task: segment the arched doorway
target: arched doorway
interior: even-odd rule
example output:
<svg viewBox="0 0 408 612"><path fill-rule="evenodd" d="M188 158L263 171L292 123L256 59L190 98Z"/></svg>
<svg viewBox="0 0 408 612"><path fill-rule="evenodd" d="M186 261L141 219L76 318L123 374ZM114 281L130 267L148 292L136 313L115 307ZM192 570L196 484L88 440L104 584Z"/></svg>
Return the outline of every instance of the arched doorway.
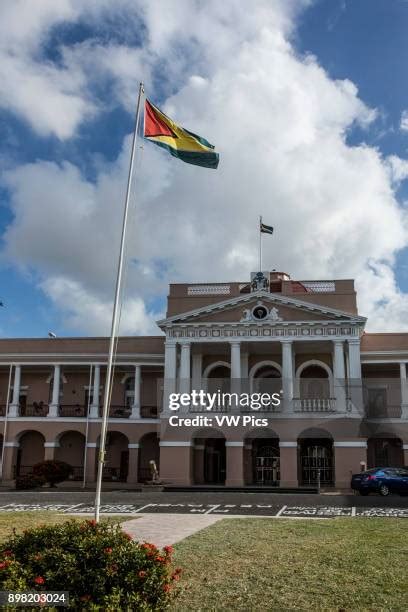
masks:
<svg viewBox="0 0 408 612"><path fill-rule="evenodd" d="M386 433L384 436L370 437L367 442L367 460L368 468L393 467L404 467L404 457L403 444L401 439L391 435L387 436Z"/></svg>
<svg viewBox="0 0 408 612"><path fill-rule="evenodd" d="M269 429L252 431L246 436L244 444L244 466L245 480L246 484L270 486L279 486L280 478L280 458L279 437L273 430Z"/></svg>
<svg viewBox="0 0 408 612"><path fill-rule="evenodd" d="M225 484L226 474L226 452L225 439L222 433L215 430L206 430L197 433L193 440L193 480L195 484Z"/></svg>
<svg viewBox="0 0 408 612"><path fill-rule="evenodd" d="M45 439L43 435L36 431L27 431L20 436L19 441L19 446L17 451L15 469L14 467L15 477L21 476L31 472L34 465L43 461L44 459L44 445Z"/></svg>
<svg viewBox="0 0 408 612"><path fill-rule="evenodd" d="M330 402L332 395L332 383L330 369L325 364L315 363L309 365L301 366L298 371L298 396L300 400L301 411L325 411L331 408Z"/></svg>
<svg viewBox="0 0 408 612"><path fill-rule="evenodd" d="M82 433L75 431L68 431L61 434L59 438L59 445L55 450L55 460L64 461L74 469L71 477L72 480L82 480L83 476L85 441L85 437Z"/></svg>
<svg viewBox="0 0 408 612"><path fill-rule="evenodd" d="M149 461L154 460L160 475L160 455L159 438L155 432L144 434L139 442L138 465L138 482L146 482L151 480L152 476Z"/></svg>
<svg viewBox="0 0 408 612"><path fill-rule="evenodd" d="M230 379L231 373L229 364L222 362L216 362L216 363L209 365L204 371L203 377L206 389L209 393L216 393L218 390L222 393L228 393L231 389L231 381Z"/></svg>
<svg viewBox="0 0 408 612"><path fill-rule="evenodd" d="M320 479L320 485L331 486L334 484L334 463L333 440L330 434L327 431L313 428L302 432L298 439L298 461L299 481L303 486L310 485L316 485Z"/></svg>
<svg viewBox="0 0 408 612"><path fill-rule="evenodd" d="M107 433L106 442L106 449L105 462L103 470L103 481L126 482L128 473L129 450L128 449L128 438L123 433L115 431L111 431ZM96 470L99 452L99 448L97 448L96 459ZM97 446L99 447L99 440L98 438Z"/></svg>
<svg viewBox="0 0 408 612"><path fill-rule="evenodd" d="M272 361L266 361L255 365L251 370L249 375L250 379L250 388L252 393L267 393L271 395L275 393L280 393L282 386L282 375L280 366ZM261 410L270 410L274 408L272 405L261 408Z"/></svg>

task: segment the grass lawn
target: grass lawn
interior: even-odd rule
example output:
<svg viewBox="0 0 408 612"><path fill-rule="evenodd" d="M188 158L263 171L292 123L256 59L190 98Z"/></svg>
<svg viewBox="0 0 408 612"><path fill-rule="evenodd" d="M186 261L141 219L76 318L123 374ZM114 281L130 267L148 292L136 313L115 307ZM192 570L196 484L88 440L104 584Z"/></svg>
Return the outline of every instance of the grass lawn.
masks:
<svg viewBox="0 0 408 612"><path fill-rule="evenodd" d="M92 519L92 516L78 516L58 513L50 511L39 511L27 512L6 512L0 513L0 542L2 542L10 537L13 532L13 527L19 533L26 529L45 524L50 525L60 524L72 518L79 520ZM108 520L115 523L119 523L136 517L130 516L120 516L100 517L104 521Z"/></svg>
<svg viewBox="0 0 408 612"><path fill-rule="evenodd" d="M173 610L310 610L408 610L408 521L402 519L372 518L341 518L313 521L257 519L226 519L188 538L175 546L175 563L185 569L180 584L182 592L173 605Z"/></svg>

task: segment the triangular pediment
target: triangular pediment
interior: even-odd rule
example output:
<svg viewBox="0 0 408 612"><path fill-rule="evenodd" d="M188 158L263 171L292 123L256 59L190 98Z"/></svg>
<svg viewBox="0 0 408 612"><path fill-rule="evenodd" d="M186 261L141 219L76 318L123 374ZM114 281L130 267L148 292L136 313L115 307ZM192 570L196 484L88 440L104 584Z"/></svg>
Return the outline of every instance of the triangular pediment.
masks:
<svg viewBox="0 0 408 612"><path fill-rule="evenodd" d="M206 324L210 323L217 324L234 323L251 324L281 324L282 322L345 321L359 323L365 323L365 318L342 311L290 297L259 290L255 292L206 306L167 318L158 322L159 327L165 328L170 325L185 324Z"/></svg>

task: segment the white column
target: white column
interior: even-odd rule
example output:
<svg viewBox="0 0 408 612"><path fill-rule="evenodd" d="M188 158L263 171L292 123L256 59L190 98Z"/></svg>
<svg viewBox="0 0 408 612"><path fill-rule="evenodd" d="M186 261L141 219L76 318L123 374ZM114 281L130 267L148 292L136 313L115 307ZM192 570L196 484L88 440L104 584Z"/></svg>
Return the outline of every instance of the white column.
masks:
<svg viewBox="0 0 408 612"><path fill-rule="evenodd" d="M407 374L406 363L400 363L400 370L401 392L401 418L408 419L408 391Z"/></svg>
<svg viewBox="0 0 408 612"><path fill-rule="evenodd" d="M192 388L198 391L202 388L202 358L203 356L201 352L194 352L192 355Z"/></svg>
<svg viewBox="0 0 408 612"><path fill-rule="evenodd" d="M341 340L334 340L333 363L334 387L334 396L336 400L336 407L338 411L343 412L346 410L345 376L344 346L344 342Z"/></svg>
<svg viewBox="0 0 408 612"><path fill-rule="evenodd" d="M16 364L14 373L13 394L12 401L9 407L9 416L14 417L19 416L19 402L21 382L21 366Z"/></svg>
<svg viewBox="0 0 408 612"><path fill-rule="evenodd" d="M351 403L351 409L359 414L363 417L364 410L362 384L361 375L360 339L359 338L348 340L349 356L349 379L348 383L349 387L349 392Z"/></svg>
<svg viewBox="0 0 408 612"><path fill-rule="evenodd" d="M163 389L163 412L167 415L169 414L169 410L168 406L169 402L169 395L176 391L177 355L177 344L173 341L166 341L165 346L164 380Z"/></svg>
<svg viewBox="0 0 408 612"><path fill-rule="evenodd" d="M231 344L231 375L231 393L240 393L241 387L241 347L240 342L234 341Z"/></svg>
<svg viewBox="0 0 408 612"><path fill-rule="evenodd" d="M293 361L292 356L293 340L281 340L282 350L282 374L283 396L284 409L287 411L292 411L293 389Z"/></svg>
<svg viewBox="0 0 408 612"><path fill-rule="evenodd" d="M361 379L361 369L360 346L360 340L358 339L348 340L349 348L349 363L350 377L351 383L355 379L357 380Z"/></svg>
<svg viewBox="0 0 408 612"><path fill-rule="evenodd" d="M141 415L140 411L141 409L141 368L140 364L135 366L134 387L134 396L131 415L130 418L135 419L140 419Z"/></svg>
<svg viewBox="0 0 408 612"><path fill-rule="evenodd" d="M181 393L189 393L191 386L191 371L190 367L191 347L190 343L182 343L181 346L180 371L179 373L180 385L179 389Z"/></svg>
<svg viewBox="0 0 408 612"><path fill-rule="evenodd" d="M99 418L99 404L100 382L100 365L96 364L94 366L93 386L92 397L92 403L90 409L90 418Z"/></svg>
<svg viewBox="0 0 408 612"><path fill-rule="evenodd" d="M241 377L244 384L243 389L243 391L249 392L249 377L248 366L249 356L248 352L245 348L244 350L241 350Z"/></svg>
<svg viewBox="0 0 408 612"><path fill-rule="evenodd" d="M60 365L54 365L54 371L52 393L52 398L51 403L49 407L48 417L54 418L58 416L59 401L60 383Z"/></svg>

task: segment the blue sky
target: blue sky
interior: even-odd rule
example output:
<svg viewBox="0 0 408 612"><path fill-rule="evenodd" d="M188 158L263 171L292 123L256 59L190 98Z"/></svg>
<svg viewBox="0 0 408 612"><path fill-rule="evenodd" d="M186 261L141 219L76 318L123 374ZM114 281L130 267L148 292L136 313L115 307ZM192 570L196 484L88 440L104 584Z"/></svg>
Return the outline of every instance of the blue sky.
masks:
<svg viewBox="0 0 408 612"><path fill-rule="evenodd" d="M185 126L213 140L212 130L222 145L227 136L219 126L212 128L211 117L222 114L224 106L215 106L223 70L231 72L234 50L246 44L249 56L263 53L254 31L264 25L263 13L269 6L260 0L254 7L254 17L238 14L219 15L214 2L204 18L198 4L186 17L196 29L190 38L173 37L165 30L178 27L159 14L148 14L146 3L110 2L105 12L87 7L75 12L67 0L60 15L48 0L44 0L36 32L21 53L21 62L10 70L10 83L35 69L50 89L59 88L55 104L47 113L47 92L34 103L45 107L44 119L21 103L0 97L0 181L1 285L0 336L45 336L50 329L62 336L104 333L113 287L109 273L104 280L98 247L90 247L89 258L95 260L86 272L88 261L74 258L80 236L81 214L78 218L78 236L72 219L72 250L68 247L66 267L58 247L58 230L48 208L39 210L44 235L34 232L25 207L33 192L32 206L39 206L44 196L57 203L70 187L67 168L76 168L81 178L72 175L72 203L89 192L98 204L103 198L101 183L111 176L120 207L126 167L125 139L133 127L132 100L139 78L147 79L150 97L189 123ZM346 92L347 100L338 100L342 119L327 117L327 129L346 132L344 139L349 151L363 144L378 152L381 161L395 155L404 165L408 146L408 131L400 130L401 116L408 107L407 57L408 3L403 0L318 0L301 12L287 12L284 2L270 18L269 35L282 35L297 56L295 69L306 73L298 88L310 95L303 55L314 54L314 66L324 69L325 88L340 80L353 81L359 93ZM189 224L182 229L187 241L184 253L154 234L156 253L136 252L130 257L138 262L137 274L130 271L129 321L124 328L125 333L151 333L154 318L163 312L167 282L198 279L234 280L238 272L245 279L253 262L247 229L217 254L222 265L207 264L205 255L224 240L214 235L188 267L191 250L203 237ZM278 248L270 247L271 267L291 265L294 276L305 274L359 276L366 292L364 269L375 261L373 286L380 302L390 305L377 324L394 316L398 326L408 290L408 251L395 217L392 230L372 219L367 245L377 232L395 232L395 239L368 254L365 261L347 260L339 245L327 258L327 266L319 269L313 257L313 240L306 238L299 255L276 262ZM153 226L168 214L170 232L191 213L190 195L203 179L207 189L228 191L223 172L211 179L173 165L162 154L145 149L145 160L154 162L142 183L143 219L157 213ZM14 25L16 6L5 1L3 23L12 25L3 61L8 61L13 45L19 46L24 27ZM271 187L271 198L287 197L292 171L282 171ZM289 232L291 222L278 210L265 208L265 220ZM404 167L402 180L392 188L402 216L407 190ZM223 43L199 29L200 19L226 31ZM207 111L197 90L212 86L211 108ZM203 206L203 214L220 224L218 203L211 210ZM92 309L101 304L101 323L93 326ZM167 193L175 195L175 208L162 208ZM313 193L326 194L328 188L320 177ZM60 98L62 133L57 120L47 120L57 111ZM310 88L319 87L323 77L313 72ZM115 258L108 237L104 257ZM376 119L365 120L369 110L376 109ZM52 189L41 191L41 181L49 181ZM188 192L181 191L185 179L193 186ZM246 125L244 116L237 115L236 124ZM361 228L358 224L354 247L358 244ZM342 217L333 204L332 218ZM290 21L290 27L281 24L281 15ZM99 230L109 233L109 220ZM341 275L336 260L344 261ZM282 49L270 48L282 58ZM256 181L248 170L247 182ZM243 105L236 97L234 109ZM237 18L242 25L233 32ZM271 44L266 31L265 48ZM70 117L77 102L79 111ZM367 296L363 303L371 309Z"/></svg>

